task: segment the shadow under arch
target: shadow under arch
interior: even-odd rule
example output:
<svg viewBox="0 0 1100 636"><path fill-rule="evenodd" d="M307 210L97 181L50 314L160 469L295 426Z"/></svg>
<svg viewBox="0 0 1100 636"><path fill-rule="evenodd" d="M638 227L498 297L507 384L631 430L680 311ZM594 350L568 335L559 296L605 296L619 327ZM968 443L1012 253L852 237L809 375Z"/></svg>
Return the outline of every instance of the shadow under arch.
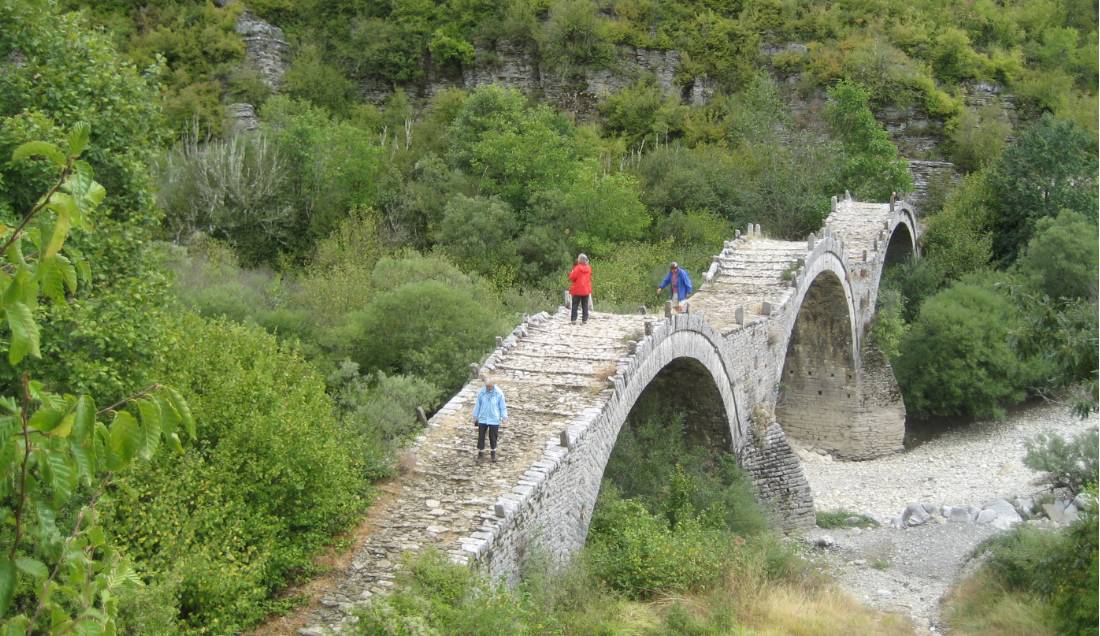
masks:
<svg viewBox="0 0 1100 636"><path fill-rule="evenodd" d="M776 417L791 438L825 450L842 454L852 445L852 415L859 410L858 373L851 310L843 282L832 270L824 270L814 278L801 302L787 345L780 382L780 393L776 405Z"/></svg>
<svg viewBox="0 0 1100 636"><path fill-rule="evenodd" d="M886 248L883 264L883 269L888 269L895 265L902 263L917 256L916 242L907 223L898 223L893 230Z"/></svg>
<svg viewBox="0 0 1100 636"><path fill-rule="evenodd" d="M731 454L735 451L721 392L710 372L697 360L685 356L671 361L648 383L630 410L619 430L601 476L601 492L611 478L626 496L655 494L668 476L667 470L677 463L716 460L722 452ZM699 467L690 465L689 471Z"/></svg>

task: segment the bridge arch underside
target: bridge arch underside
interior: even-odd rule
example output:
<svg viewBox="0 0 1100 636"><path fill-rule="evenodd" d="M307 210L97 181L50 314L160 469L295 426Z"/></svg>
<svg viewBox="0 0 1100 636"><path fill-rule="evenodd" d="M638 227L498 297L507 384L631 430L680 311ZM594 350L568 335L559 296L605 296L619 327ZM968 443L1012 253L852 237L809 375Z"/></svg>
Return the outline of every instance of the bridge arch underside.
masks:
<svg viewBox="0 0 1100 636"><path fill-rule="evenodd" d="M682 432L688 443L730 453L734 450L731 434L731 423L721 391L708 370L698 361L691 358L677 358L664 367L646 386L630 411L619 433L621 439L626 429L635 429L646 424L648 418L659 419L671 430L676 429L675 419L682 418Z"/></svg>
<svg viewBox="0 0 1100 636"><path fill-rule="evenodd" d="M867 459L900 450L904 433L904 407L889 363L877 350L866 346L858 349L844 285L834 272L824 271L814 279L804 297L790 335L780 382L780 390L776 405L776 418L789 436L802 443L848 459Z"/></svg>
<svg viewBox="0 0 1100 636"><path fill-rule="evenodd" d="M895 228L890 237L886 250L883 263L883 268L887 269L897 264L903 263L916 255L916 243L912 231L907 223L898 223Z"/></svg>

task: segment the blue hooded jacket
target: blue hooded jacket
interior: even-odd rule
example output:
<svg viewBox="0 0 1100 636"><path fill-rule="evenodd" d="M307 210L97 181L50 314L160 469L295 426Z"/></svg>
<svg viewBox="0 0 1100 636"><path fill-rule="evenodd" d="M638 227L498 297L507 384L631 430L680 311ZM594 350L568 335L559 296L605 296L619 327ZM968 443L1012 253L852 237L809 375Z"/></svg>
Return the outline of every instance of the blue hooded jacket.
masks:
<svg viewBox="0 0 1100 636"><path fill-rule="evenodd" d="M677 300L682 301L693 291L692 283L687 271L683 267L678 267L679 277L679 281L677 287ZM670 271L659 286L662 290L672 284L672 272Z"/></svg>
<svg viewBox="0 0 1100 636"><path fill-rule="evenodd" d="M484 386L478 391L473 414L478 423L493 426L499 426L501 421L508 418L506 403L503 392L495 385L490 393Z"/></svg>

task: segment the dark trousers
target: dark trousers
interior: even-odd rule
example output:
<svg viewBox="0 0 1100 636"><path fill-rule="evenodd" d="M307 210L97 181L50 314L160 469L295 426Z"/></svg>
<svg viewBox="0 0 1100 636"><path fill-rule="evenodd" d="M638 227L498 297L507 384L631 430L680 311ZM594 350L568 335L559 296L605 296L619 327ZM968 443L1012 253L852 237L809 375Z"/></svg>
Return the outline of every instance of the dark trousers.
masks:
<svg viewBox="0 0 1100 636"><path fill-rule="evenodd" d="M488 432L490 447L494 452L497 447L499 426L480 423L478 425L478 438L477 447L479 451L483 451L485 447L485 442L486 432Z"/></svg>
<svg viewBox="0 0 1100 636"><path fill-rule="evenodd" d="M582 309L582 320L586 322L589 317L589 295L581 296L572 295L571 312L571 321L574 322L577 320L578 308Z"/></svg>

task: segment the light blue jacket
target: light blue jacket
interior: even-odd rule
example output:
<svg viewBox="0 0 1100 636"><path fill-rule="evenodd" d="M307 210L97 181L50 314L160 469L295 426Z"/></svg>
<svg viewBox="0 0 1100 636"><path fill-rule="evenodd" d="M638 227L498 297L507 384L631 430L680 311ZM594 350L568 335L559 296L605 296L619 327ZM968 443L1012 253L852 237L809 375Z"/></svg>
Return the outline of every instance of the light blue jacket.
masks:
<svg viewBox="0 0 1100 636"><path fill-rule="evenodd" d="M677 300L683 301L693 290L692 282L686 270L679 268L679 279L676 292L677 294ZM672 281L672 274L670 270L659 287L662 289L671 285Z"/></svg>
<svg viewBox="0 0 1100 636"><path fill-rule="evenodd" d="M498 386L494 386L490 393L484 386L478 392L473 414L478 423L493 426L499 426L501 421L508 418L507 408L504 395Z"/></svg>

